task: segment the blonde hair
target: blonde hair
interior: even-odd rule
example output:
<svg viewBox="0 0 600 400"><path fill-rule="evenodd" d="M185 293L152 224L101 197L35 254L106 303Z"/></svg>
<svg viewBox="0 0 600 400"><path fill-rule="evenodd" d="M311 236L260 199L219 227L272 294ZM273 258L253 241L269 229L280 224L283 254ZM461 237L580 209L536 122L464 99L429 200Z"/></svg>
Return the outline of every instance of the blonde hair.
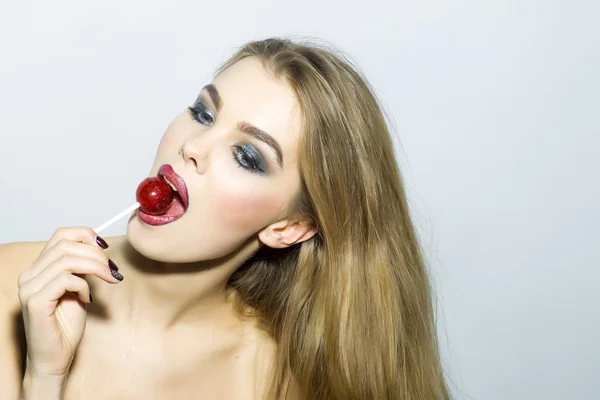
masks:
<svg viewBox="0 0 600 400"><path fill-rule="evenodd" d="M377 400L390 399L450 399L439 357L430 283L420 245L410 217L403 181L395 156L393 142L377 99L367 82L345 58L322 46L275 38L247 43L218 70L217 74L243 58L256 56L276 78L284 80L296 92L303 118L303 130L299 145L299 167L301 175L301 190L295 203L297 214L316 226L318 233L310 239L283 250L263 247L234 273L229 282L241 298L240 309L250 309L278 344L269 398L288 398L286 392L292 383L303 399Z"/></svg>

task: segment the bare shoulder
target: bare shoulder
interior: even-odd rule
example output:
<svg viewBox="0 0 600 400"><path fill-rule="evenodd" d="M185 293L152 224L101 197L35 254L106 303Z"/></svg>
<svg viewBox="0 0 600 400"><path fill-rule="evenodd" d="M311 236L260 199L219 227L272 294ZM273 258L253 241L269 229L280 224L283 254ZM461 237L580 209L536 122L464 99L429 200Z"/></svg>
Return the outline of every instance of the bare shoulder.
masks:
<svg viewBox="0 0 600 400"><path fill-rule="evenodd" d="M18 275L35 260L43 248L46 242L18 242L16 243L0 244L0 342L3 346L3 351L0 351L0 392L8 399L19 399L23 371L24 367L23 363L26 349L21 311L18 296Z"/></svg>
<svg viewBox="0 0 600 400"><path fill-rule="evenodd" d="M0 244L0 290L4 289L9 290L11 285L16 287L17 282L17 278L20 272L25 269L35 260L42 250L46 242L16 242L14 243ZM11 276L15 278L12 282L10 280Z"/></svg>

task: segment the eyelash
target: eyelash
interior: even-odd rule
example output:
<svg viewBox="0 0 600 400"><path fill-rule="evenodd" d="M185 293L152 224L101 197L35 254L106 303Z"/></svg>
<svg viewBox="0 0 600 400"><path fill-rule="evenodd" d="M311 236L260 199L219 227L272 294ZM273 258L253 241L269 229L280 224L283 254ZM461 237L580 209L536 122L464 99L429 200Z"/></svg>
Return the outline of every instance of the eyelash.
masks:
<svg viewBox="0 0 600 400"><path fill-rule="evenodd" d="M242 168L252 173L263 174L265 171L261 168L260 163L255 157L250 155L251 151L246 151L241 149L244 146L233 146L234 152L234 157L240 168ZM254 153L257 150L253 150Z"/></svg>
<svg viewBox="0 0 600 400"><path fill-rule="evenodd" d="M195 120L201 124L207 126L211 126L214 122L214 117L211 111L204 104L197 102L194 106L188 107L188 108L192 115ZM200 113L204 116L208 115L211 120L209 123L200 119Z"/></svg>
<svg viewBox="0 0 600 400"><path fill-rule="evenodd" d="M234 158L240 168L244 169L251 173L261 174L265 172L263 168L260 167L261 162L251 155L251 151L246 151L242 150L242 146L233 146L234 152ZM210 109L203 104L198 102L194 106L188 107L188 109L193 118L199 123L205 126L209 126L213 125L215 119ZM200 117L201 115L204 117L208 116L211 120L210 123Z"/></svg>

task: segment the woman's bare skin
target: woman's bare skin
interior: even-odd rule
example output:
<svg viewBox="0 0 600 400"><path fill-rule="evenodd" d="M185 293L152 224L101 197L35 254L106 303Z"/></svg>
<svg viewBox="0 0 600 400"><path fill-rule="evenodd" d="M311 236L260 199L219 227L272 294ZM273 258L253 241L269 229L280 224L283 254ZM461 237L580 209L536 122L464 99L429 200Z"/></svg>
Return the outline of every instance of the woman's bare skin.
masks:
<svg viewBox="0 0 600 400"><path fill-rule="evenodd" d="M70 369L64 399L187 399L191 398L232 399L261 399L261 383L267 379L267 369L275 348L274 342L249 319L244 320L216 315L210 324L199 322L162 329L158 326L135 326L117 322L110 310L122 309L117 291L127 284L127 278L119 285L108 285L93 278L88 278L95 302L88 306L88 316L85 334ZM16 380L12 383L22 382L23 378L25 340L20 307L15 288L2 281L3 290L9 297L8 316L2 320L8 323L11 335L5 355L12 353L12 371L2 370L6 380L12 375ZM6 246L17 247L18 253L13 253L12 260L22 260L12 264L12 271L3 270L3 275L18 276L19 263L23 269L33 261L44 246L44 242L32 242ZM119 253L126 241L126 236L105 238L110 247L107 252L123 272L126 256Z"/></svg>

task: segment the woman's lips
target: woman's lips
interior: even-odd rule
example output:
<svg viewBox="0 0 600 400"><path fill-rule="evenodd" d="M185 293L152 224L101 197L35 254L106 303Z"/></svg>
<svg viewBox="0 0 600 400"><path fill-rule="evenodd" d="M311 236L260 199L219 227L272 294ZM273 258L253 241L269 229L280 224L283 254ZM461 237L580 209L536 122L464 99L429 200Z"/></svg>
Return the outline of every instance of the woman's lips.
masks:
<svg viewBox="0 0 600 400"><path fill-rule="evenodd" d="M161 165L157 176L162 178L173 184L177 190L173 197L172 203L164 214L158 215L154 215L146 213L140 209L138 209L138 217L144 222L150 225L156 226L163 225L173 222L181 218L186 211L189 205L189 198L186 184L182 177L177 174L169 164Z"/></svg>
<svg viewBox="0 0 600 400"><path fill-rule="evenodd" d="M184 179L173 170L172 166L168 164L163 164L160 168L158 172L158 176L161 176L171 183L176 187L177 191L183 202L184 211L188 209L189 203L189 198L187 188Z"/></svg>
<svg viewBox="0 0 600 400"><path fill-rule="evenodd" d="M177 220L182 217L185 213L184 205L181 199L178 195L173 196L173 200L166 213L159 215L154 215L146 213L140 209L138 209L138 217L144 222L150 225L156 226L163 225L173 222Z"/></svg>

